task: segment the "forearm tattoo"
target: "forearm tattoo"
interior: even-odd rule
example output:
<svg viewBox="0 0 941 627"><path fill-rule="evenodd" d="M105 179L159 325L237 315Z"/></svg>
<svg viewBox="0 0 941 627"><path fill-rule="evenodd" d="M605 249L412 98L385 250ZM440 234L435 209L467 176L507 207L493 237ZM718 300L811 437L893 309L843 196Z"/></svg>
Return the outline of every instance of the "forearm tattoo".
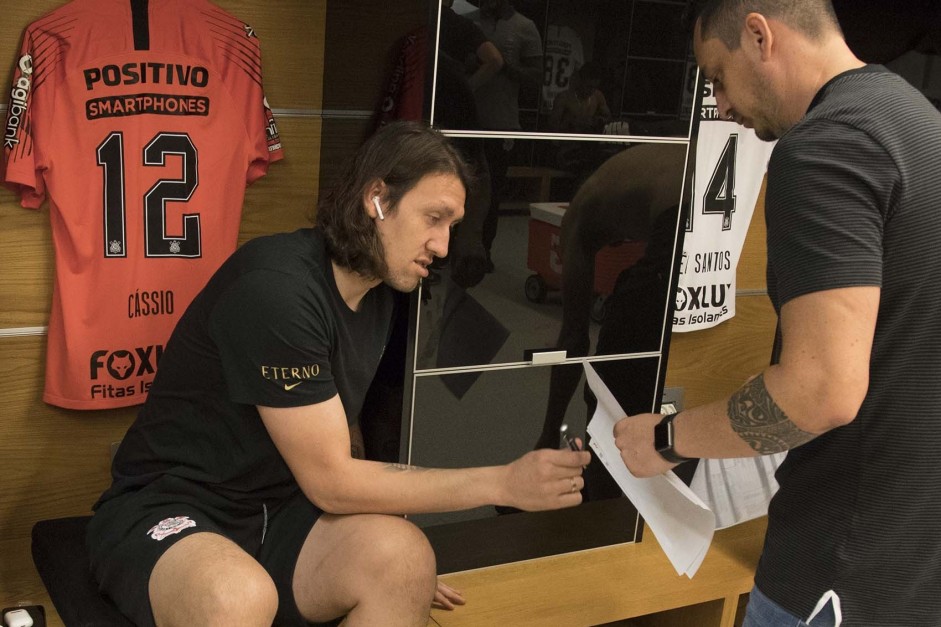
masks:
<svg viewBox="0 0 941 627"><path fill-rule="evenodd" d="M774 401L766 388L762 374L757 376L732 395L728 404L728 414L731 425L740 438L759 454L771 454L787 450L801 445L813 439L816 435L804 431L797 427Z"/></svg>

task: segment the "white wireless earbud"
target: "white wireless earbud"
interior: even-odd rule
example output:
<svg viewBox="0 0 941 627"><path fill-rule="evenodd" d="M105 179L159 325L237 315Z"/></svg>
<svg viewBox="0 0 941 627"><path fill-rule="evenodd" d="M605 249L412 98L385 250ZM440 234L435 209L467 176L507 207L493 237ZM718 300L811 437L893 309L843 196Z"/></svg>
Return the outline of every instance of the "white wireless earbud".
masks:
<svg viewBox="0 0 941 627"><path fill-rule="evenodd" d="M385 219L381 207L378 196L374 196L372 200L377 211L378 216L381 221Z"/></svg>

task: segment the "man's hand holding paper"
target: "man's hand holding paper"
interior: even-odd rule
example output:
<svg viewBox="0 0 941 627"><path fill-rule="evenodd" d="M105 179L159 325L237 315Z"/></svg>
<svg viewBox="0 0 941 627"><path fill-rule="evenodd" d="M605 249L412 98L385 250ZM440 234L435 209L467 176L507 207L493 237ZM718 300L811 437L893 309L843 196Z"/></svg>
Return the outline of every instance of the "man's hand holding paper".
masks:
<svg viewBox="0 0 941 627"><path fill-rule="evenodd" d="M620 452L621 459L633 476L640 478L650 477L664 473L678 465L665 460L657 451L654 445L654 428L663 418L662 414L649 413L630 416L621 419L614 426L615 443Z"/></svg>
<svg viewBox="0 0 941 627"><path fill-rule="evenodd" d="M668 464L648 478L639 478L631 474L621 459L614 437L615 425L625 414L590 364L585 363L584 367L588 384L598 400L597 408L587 427L591 446L598 458L644 519L677 572L692 577L699 568L711 542L715 527L715 515L673 472L667 472L672 465ZM648 433L642 439L654 455L659 455L653 448L653 425L648 425Z"/></svg>

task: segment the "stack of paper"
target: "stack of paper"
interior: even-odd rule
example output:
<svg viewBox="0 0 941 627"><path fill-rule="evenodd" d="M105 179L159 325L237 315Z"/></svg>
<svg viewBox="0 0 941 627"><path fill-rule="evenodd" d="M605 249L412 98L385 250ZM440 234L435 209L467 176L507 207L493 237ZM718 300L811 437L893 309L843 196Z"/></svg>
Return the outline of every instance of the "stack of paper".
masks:
<svg viewBox="0 0 941 627"><path fill-rule="evenodd" d="M704 459L700 461L692 480L690 487L710 508L715 513L717 529L722 529L765 515L772 497L778 489L778 484L774 476L775 471L786 455L785 451L777 454L746 458L724 459Z"/></svg>
<svg viewBox="0 0 941 627"><path fill-rule="evenodd" d="M716 526L715 514L672 472L649 478L640 479L632 476L621 459L613 434L614 424L626 415L591 365L584 363L587 381L598 402L596 412L586 428L591 437L590 445L602 463L644 519L678 573L692 577L701 565L711 542Z"/></svg>
<svg viewBox="0 0 941 627"><path fill-rule="evenodd" d="M692 577L701 565L716 530L764 515L778 486L773 474L786 454L743 459L701 460L690 489L672 472L649 478L636 478L626 469L614 440L613 431L615 424L626 415L590 364L584 363L587 381L598 401L597 410L586 428L591 437L591 446L602 463L643 517L678 573Z"/></svg>

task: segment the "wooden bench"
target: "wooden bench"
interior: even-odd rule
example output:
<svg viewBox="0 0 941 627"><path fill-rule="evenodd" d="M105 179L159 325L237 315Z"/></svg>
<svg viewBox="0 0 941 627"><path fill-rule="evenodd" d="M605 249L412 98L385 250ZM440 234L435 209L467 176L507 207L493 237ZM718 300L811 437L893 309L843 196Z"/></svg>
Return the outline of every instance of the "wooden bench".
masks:
<svg viewBox="0 0 941 627"><path fill-rule="evenodd" d="M495 625L571 627L597 625L629 619L624 625L651 627L732 627L741 621L742 595L750 592L766 529L766 518L760 518L716 533L714 540L700 569L692 579L677 575L651 532L646 528L643 541L445 575L441 578L464 593L468 604L453 611L433 610L431 624L446 627Z"/></svg>

